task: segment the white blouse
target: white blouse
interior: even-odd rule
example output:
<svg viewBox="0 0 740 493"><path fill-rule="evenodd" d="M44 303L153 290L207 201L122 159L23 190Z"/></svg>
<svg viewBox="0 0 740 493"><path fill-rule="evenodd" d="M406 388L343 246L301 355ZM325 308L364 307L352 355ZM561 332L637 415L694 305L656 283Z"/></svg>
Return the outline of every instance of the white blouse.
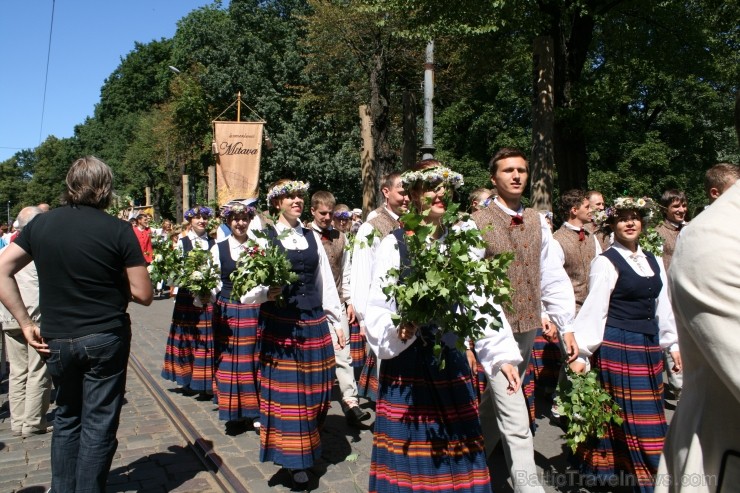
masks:
<svg viewBox="0 0 740 493"><path fill-rule="evenodd" d="M612 261L600 254L592 261L589 280L589 293L575 321L575 335L579 350L578 362L586 363L588 358L599 348L602 342L609 306L610 298L618 279L618 273ZM669 298L667 279L661 258L656 256L660 278L663 284L656 303L656 318L658 323L660 344L661 348L670 348L670 351L678 351L678 340L675 320ZM643 277L651 277L655 275L648 262L645 254L639 246L635 254L615 240L611 248L620 254L637 274Z"/></svg>
<svg viewBox="0 0 740 493"><path fill-rule="evenodd" d="M382 288L398 281L388 276L389 270L400 267L400 256L395 236L389 235L380 242L376 256L376 263L370 288L366 314L366 335L368 343L379 359L388 359L398 356L415 341L416 335L404 342L397 336L397 328L391 317L396 311L395 299L388 300ZM489 378L493 378L503 364L508 363L517 366L522 360L518 346L507 321L500 306L494 304L499 311L502 327L498 330L487 328L484 336L475 343L476 353ZM450 347L455 347L456 341L454 334L446 334L443 338L443 342ZM486 319L490 328L490 315L478 313L478 319ZM483 299L476 299L479 306L483 304Z"/></svg>

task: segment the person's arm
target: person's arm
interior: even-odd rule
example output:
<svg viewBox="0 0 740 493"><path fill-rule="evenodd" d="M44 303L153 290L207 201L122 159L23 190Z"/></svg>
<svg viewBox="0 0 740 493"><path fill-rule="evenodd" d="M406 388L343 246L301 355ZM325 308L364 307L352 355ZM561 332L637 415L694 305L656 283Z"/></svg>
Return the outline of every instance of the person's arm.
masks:
<svg viewBox="0 0 740 493"><path fill-rule="evenodd" d="M41 338L39 326L31 319L21 295L14 275L32 261L32 257L26 251L15 243L11 243L4 250L0 258L0 301L18 323L28 343L41 354L49 354L48 347Z"/></svg>
<svg viewBox="0 0 740 493"><path fill-rule="evenodd" d="M150 277L145 266L135 266L131 267L127 267L126 270L129 286L132 301L141 305L148 306L152 303L153 297L153 290Z"/></svg>
<svg viewBox="0 0 740 493"><path fill-rule="evenodd" d="M617 272L610 260L602 256L598 256L592 261L589 279L589 293L574 323L575 335L578 343L579 353L576 363L580 363L579 368L585 368L587 358L601 345L608 312L610 298L618 277Z"/></svg>
<svg viewBox="0 0 740 493"><path fill-rule="evenodd" d="M364 329L365 325L365 311L367 304L370 284L371 284L375 254L375 249L379 243L379 239L373 235L374 229L370 223L364 223L360 228L354 240L353 252L351 265L350 286L350 296L356 317L360 326Z"/></svg>
<svg viewBox="0 0 740 493"><path fill-rule="evenodd" d="M542 241L542 246L540 262L541 286L541 299L546 309L549 319L554 322L558 329L567 352L567 362L570 363L578 357L578 345L573 334L573 326L575 315L575 296L571 282L554 247L555 241L544 216L539 215L541 223Z"/></svg>
<svg viewBox="0 0 740 493"><path fill-rule="evenodd" d="M662 348L668 350L673 358L675 367L666 369L678 374L682 369L682 362L679 350L678 338L676 322L675 318L669 297L669 288L667 276L661 257L656 256L660 276L663 286L658 296L656 307L656 317L659 327L659 343Z"/></svg>
<svg viewBox="0 0 740 493"><path fill-rule="evenodd" d="M397 326L392 317L396 312L396 306L395 299L389 299L383 292L383 286L398 282L395 277L389 276L389 271L394 268L398 268L400 264L400 258L396 239L393 235L389 235L381 241L377 254L377 262L374 270L367 304L366 319L367 324L365 333L368 344L379 359L390 359L398 355L413 344L416 338L413 327Z"/></svg>

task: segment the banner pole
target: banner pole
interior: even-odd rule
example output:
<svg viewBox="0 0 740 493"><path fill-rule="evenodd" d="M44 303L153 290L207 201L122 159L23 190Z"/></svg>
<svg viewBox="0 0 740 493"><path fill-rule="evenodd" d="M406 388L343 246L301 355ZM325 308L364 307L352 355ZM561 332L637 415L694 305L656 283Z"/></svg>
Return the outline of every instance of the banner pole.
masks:
<svg viewBox="0 0 740 493"><path fill-rule="evenodd" d="M237 100L237 121L240 122L241 104L241 93L239 90Z"/></svg>

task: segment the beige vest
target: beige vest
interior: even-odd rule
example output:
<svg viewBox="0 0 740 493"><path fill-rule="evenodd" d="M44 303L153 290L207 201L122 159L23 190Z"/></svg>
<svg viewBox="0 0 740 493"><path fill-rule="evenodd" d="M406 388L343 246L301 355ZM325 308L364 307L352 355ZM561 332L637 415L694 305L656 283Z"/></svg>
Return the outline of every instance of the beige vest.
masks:
<svg viewBox="0 0 740 493"><path fill-rule="evenodd" d="M511 226L511 217L493 203L491 206L475 212L471 216L479 228L486 243L486 257L513 250L515 257L508 271L508 275L513 289L511 307L504 307L504 311L514 333L528 332L541 327L541 285L540 259L542 244L542 234L539 214L532 209L525 209L523 216L524 224L515 226Z"/></svg>
<svg viewBox="0 0 740 493"><path fill-rule="evenodd" d="M675 248L679 233L678 229L666 220L663 220L655 229L664 240L662 257L665 270L668 271Z"/></svg>
<svg viewBox="0 0 740 493"><path fill-rule="evenodd" d="M611 245L611 239L610 235L601 230L593 223L589 223L585 225L585 229L594 235L599 243L601 247L602 252L606 251Z"/></svg>
<svg viewBox="0 0 740 493"><path fill-rule="evenodd" d="M338 230L333 228L328 231L328 239L324 237L317 231L321 240L321 243L327 255L332 273L341 302L344 303L345 301L342 295L343 259L346 243L346 236Z"/></svg>
<svg viewBox="0 0 740 493"><path fill-rule="evenodd" d="M368 221L380 234L381 239L388 235L390 232L399 227L399 222L393 218L384 206L382 206L376 209L377 215L372 220Z"/></svg>
<svg viewBox="0 0 740 493"><path fill-rule="evenodd" d="M579 241L579 233L562 225L553 235L555 240L559 243L563 250L565 259L564 268L570 279L573 286L576 302L576 312L579 311L588 294L588 285L590 270L590 264L596 255L596 248L592 234L586 231L586 237L584 241Z"/></svg>

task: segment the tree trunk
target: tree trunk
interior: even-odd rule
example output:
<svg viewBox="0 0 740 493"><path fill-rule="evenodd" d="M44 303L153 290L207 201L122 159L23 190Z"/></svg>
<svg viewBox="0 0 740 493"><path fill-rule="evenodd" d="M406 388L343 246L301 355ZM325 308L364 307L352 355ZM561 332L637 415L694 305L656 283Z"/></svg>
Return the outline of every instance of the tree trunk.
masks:
<svg viewBox="0 0 740 493"><path fill-rule="evenodd" d="M379 178L393 169L395 158L389 142L390 113L389 96L390 90L382 40L378 39L370 75L370 103L369 107L372 124L371 129L374 148L374 167L375 173L376 203L374 208L380 205L377 200L381 196Z"/></svg>
<svg viewBox="0 0 740 493"><path fill-rule="evenodd" d="M402 164L405 169L409 168L417 161L417 124L416 120L417 114L416 99L412 90L406 89L403 95L403 139Z"/></svg>
<svg viewBox="0 0 740 493"><path fill-rule="evenodd" d="M530 164L531 173L530 184L530 195L533 209L552 211L552 201L554 166L553 136L554 118L554 72L553 41L550 36L540 36L535 39L533 53L533 81L535 97L533 107L533 140Z"/></svg>
<svg viewBox="0 0 740 493"><path fill-rule="evenodd" d="M376 208L376 187L377 177L376 172L373 139L371 128L372 125L370 113L367 105L359 105L359 112L361 127L361 133L363 145L360 154L362 187L363 197L362 201L363 219L367 212Z"/></svg>

